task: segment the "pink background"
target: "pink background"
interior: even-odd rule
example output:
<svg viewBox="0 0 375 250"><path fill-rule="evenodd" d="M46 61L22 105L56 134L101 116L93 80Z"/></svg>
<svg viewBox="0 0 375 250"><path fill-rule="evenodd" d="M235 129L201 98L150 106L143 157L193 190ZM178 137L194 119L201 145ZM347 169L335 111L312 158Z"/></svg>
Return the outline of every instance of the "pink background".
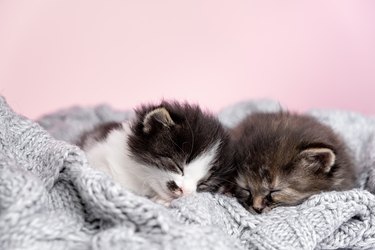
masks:
<svg viewBox="0 0 375 250"><path fill-rule="evenodd" d="M190 0L186 1L144 0L140 1L48 0L1 0L0 5L0 93L4 95L15 110L33 118L47 112L75 104L90 105L106 102L123 109L130 108L142 102L156 101L163 97L197 102L216 111L225 106L238 101L253 98L268 98L277 99L288 108L301 111L311 108L342 108L375 115L374 97L375 86L375 1L352 0L274 1L261 0L253 1Z"/></svg>

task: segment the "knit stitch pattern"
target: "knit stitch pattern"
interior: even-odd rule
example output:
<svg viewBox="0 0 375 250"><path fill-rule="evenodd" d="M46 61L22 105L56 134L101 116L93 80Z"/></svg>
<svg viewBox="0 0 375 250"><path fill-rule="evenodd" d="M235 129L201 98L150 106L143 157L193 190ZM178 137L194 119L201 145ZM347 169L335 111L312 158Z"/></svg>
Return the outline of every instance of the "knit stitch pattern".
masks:
<svg viewBox="0 0 375 250"><path fill-rule="evenodd" d="M103 121L122 121L130 118L134 113L116 111L108 106L100 106L89 108L74 107L45 116L35 122L17 114L8 106L4 98L0 97L0 249L130 249L308 249L375 249L375 197L371 192L375 192L375 119L357 114L340 111L312 111L311 114L330 126L344 137L353 152L359 176L358 189L342 192L328 192L313 196L301 205L293 207L279 207L266 214L254 215L245 210L235 199L217 194L202 193L174 200L168 208L136 195L118 185L109 176L90 167L82 151L73 144L80 133ZM233 126L247 114L256 111L270 112L280 110L280 105L272 101L254 101L241 103L224 110L217 115L225 126Z"/></svg>

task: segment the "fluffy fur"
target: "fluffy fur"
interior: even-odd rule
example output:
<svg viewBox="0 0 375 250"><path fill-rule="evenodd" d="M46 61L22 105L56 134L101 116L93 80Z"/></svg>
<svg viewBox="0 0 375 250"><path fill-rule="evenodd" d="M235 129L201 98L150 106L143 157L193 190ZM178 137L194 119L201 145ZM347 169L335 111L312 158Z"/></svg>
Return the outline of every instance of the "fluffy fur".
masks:
<svg viewBox="0 0 375 250"><path fill-rule="evenodd" d="M211 114L202 112L198 106L186 104L163 102L158 106L148 105L136 109L135 119L127 123L111 123L103 124L83 135L80 145L86 152L89 161L91 165L106 172L125 187L138 194L148 196L161 203L169 203L172 199L199 191L211 191L213 186L218 185L214 180L219 179L212 177L212 172L219 169L223 166L224 152L228 139L228 135L216 118Z"/></svg>
<svg viewBox="0 0 375 250"><path fill-rule="evenodd" d="M312 117L281 112L279 113L259 113L248 116L236 127L231 130L232 142L235 149L234 159L237 169L236 186L232 192L246 208L253 209L258 213L269 210L277 206L286 206L299 204L311 195L324 191L335 190L344 190L353 188L355 176L350 155L344 142L328 127L320 123Z"/></svg>

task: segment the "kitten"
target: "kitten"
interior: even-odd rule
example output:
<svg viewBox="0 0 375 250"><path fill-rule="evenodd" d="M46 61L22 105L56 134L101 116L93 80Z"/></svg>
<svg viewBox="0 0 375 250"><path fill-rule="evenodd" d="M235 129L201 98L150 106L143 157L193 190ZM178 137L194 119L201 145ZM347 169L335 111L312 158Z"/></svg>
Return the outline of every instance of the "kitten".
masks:
<svg viewBox="0 0 375 250"><path fill-rule="evenodd" d="M123 186L137 194L149 197L160 203L167 204L173 199L199 191L207 191L215 185L215 178L211 177L213 171L218 170L226 158L224 149L229 139L227 133L219 122L213 115L203 112L198 106L173 102L163 102L157 106L143 106L136 110L134 119L129 122L119 123L113 122L100 125L91 131L83 135L79 144L86 153L89 161L92 166L107 173Z"/></svg>
<svg viewBox="0 0 375 250"><path fill-rule="evenodd" d="M323 191L338 190L346 190L354 187L355 177L353 165L346 146L339 136L335 134L331 128L320 123L312 117L282 112L278 113L258 113L248 116L237 126L231 130L232 142L235 148L234 160L237 168L236 186L234 194L243 206L248 209L252 209L256 212L268 211L277 206L287 206L299 204L312 195Z"/></svg>

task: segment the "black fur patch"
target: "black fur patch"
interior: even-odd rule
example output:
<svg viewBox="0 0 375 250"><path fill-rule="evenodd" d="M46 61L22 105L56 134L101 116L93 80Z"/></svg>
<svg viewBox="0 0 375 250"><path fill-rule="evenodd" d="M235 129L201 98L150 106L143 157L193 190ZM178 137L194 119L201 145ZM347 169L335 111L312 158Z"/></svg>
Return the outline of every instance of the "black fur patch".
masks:
<svg viewBox="0 0 375 250"><path fill-rule="evenodd" d="M172 192L176 191L176 190L180 189L175 182L176 181L170 181L168 182L167 183L167 188Z"/></svg>

